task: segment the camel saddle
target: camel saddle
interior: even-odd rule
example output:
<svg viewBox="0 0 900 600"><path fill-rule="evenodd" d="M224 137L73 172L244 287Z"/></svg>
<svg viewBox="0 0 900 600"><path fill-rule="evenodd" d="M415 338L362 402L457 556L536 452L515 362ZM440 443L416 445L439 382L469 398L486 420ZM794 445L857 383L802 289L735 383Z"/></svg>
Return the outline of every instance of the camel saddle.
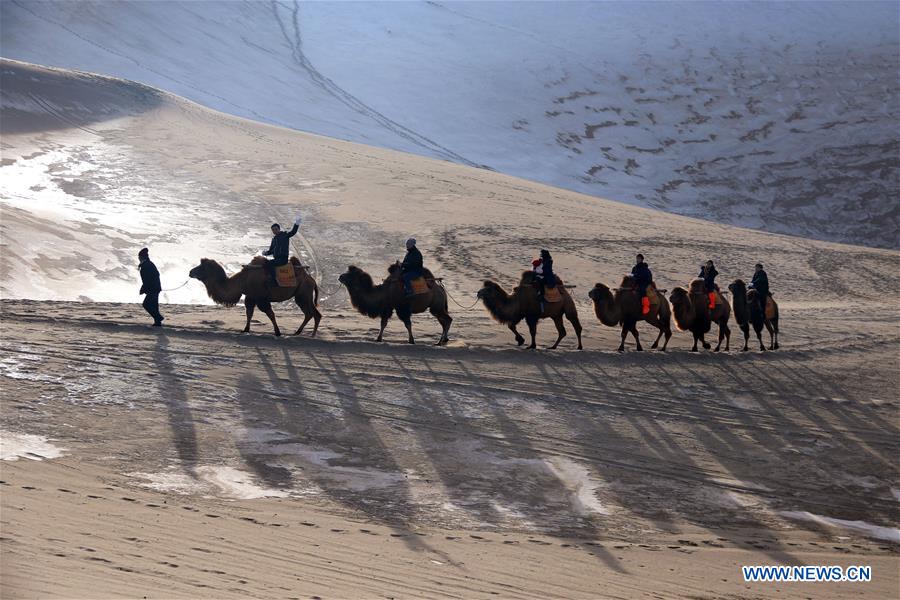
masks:
<svg viewBox="0 0 900 600"><path fill-rule="evenodd" d="M715 305L717 306L725 304L725 300L717 286L715 293Z"/></svg>
<svg viewBox="0 0 900 600"><path fill-rule="evenodd" d="M410 283L413 294L411 295L418 295L428 293L430 287L428 282L424 276L419 277L411 280Z"/></svg>
<svg viewBox="0 0 900 600"><path fill-rule="evenodd" d="M553 287L545 287L544 292L544 301L548 303L555 303L563 301L563 293L562 291L565 287L562 279L558 276L556 276L556 285Z"/></svg>
<svg viewBox="0 0 900 600"><path fill-rule="evenodd" d="M769 320L773 319L775 317L776 313L775 307L775 303L771 295L768 295L766 301L765 314L765 318Z"/></svg>
<svg viewBox="0 0 900 600"><path fill-rule="evenodd" d="M286 287L295 288L298 284L296 273L293 264L289 263L288 264L275 267L276 280L280 288L281 287Z"/></svg>
<svg viewBox="0 0 900 600"><path fill-rule="evenodd" d="M559 285L551 288L545 288L544 293L544 301L550 303L554 303L563 301L562 295L559 289Z"/></svg>
<svg viewBox="0 0 900 600"><path fill-rule="evenodd" d="M654 283L651 283L646 290L646 295L650 302L651 306L657 306L661 303Z"/></svg>

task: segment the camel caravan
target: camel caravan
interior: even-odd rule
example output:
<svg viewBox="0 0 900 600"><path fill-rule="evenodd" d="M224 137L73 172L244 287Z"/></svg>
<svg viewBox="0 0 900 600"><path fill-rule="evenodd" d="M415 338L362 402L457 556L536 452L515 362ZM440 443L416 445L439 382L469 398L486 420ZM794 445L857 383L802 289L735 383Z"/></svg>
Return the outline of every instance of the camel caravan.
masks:
<svg viewBox="0 0 900 600"><path fill-rule="evenodd" d="M616 350L624 352L627 335L633 336L637 352L643 350L636 325L643 320L659 331L651 348L666 352L672 333L672 318L679 331L689 331L693 338L692 352L712 348L705 338L715 323L719 340L713 351L729 350L731 330L728 325L732 312L744 336L743 352L749 349L749 331L752 324L761 351L767 350L762 337L764 327L769 333L769 350L778 349L778 306L769 292L767 275L759 263L750 285L737 278L724 293L714 282L718 274L712 260L701 266L700 275L685 288L676 286L666 298L666 290L657 288L643 256L639 254L631 273L625 276L616 288L597 282L587 295L602 326L621 328L621 342ZM270 247L230 277L216 260L205 258L190 271L190 277L202 282L213 302L230 308L242 300L246 310L245 332L249 332L254 311L258 308L270 318L276 337L281 335L272 304L293 299L305 316L295 335L300 335L310 320L314 321L311 335L315 338L322 316L318 308L319 285L295 256L288 258L290 238L297 233L301 220L298 215L290 232L283 232L278 224L272 224L273 238ZM353 307L361 314L381 321L376 341L381 343L386 326L395 312L408 331L408 343L413 344L412 315L428 311L443 328L436 345L447 345L452 318L448 309L448 294L441 280L423 265L423 258L413 237L406 241L406 258L389 265L386 276L379 284L365 271L352 265L337 279L347 290ZM538 323L549 318L557 329L557 339L548 349L556 349L567 334L564 319L571 324L577 339L577 349L582 350L582 328L570 289L553 271L553 260L548 250L542 250L530 269L522 272L518 285L508 292L499 284L487 279L477 293L476 303L480 301L491 317L511 330L519 347L526 341L516 328L524 319L530 336L529 349L535 349ZM159 274L144 248L141 252L142 293L148 293L144 305L158 327L163 319L158 310ZM731 294L732 304L724 295Z"/></svg>

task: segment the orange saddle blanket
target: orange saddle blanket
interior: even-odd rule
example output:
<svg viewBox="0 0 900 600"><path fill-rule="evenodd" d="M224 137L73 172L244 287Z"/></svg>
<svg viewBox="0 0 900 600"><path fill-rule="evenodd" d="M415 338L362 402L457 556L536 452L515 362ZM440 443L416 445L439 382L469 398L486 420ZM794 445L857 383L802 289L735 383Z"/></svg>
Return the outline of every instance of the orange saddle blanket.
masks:
<svg viewBox="0 0 900 600"><path fill-rule="evenodd" d="M413 295L425 294L429 291L429 287L425 277L418 277L418 278L411 280L410 284L412 289Z"/></svg>
<svg viewBox="0 0 900 600"><path fill-rule="evenodd" d="M287 264L275 267L276 281L280 287L297 287L297 279L293 264Z"/></svg>

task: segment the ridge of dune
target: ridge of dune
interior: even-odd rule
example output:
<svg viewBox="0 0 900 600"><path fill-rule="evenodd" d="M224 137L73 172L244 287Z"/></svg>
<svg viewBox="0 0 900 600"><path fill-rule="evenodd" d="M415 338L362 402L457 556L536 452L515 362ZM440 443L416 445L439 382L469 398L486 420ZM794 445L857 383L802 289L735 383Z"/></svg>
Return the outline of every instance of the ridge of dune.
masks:
<svg viewBox="0 0 900 600"><path fill-rule="evenodd" d="M897 249L900 229L897 195L900 142L898 135L898 7L892 2L709 3L555 2L506 3L376 2L333 3L275 2L165 2L11 2L0 3L0 26L4 55L26 61L107 73L154 85L228 113L355 142L490 168L563 188L718 222L835 241Z"/></svg>

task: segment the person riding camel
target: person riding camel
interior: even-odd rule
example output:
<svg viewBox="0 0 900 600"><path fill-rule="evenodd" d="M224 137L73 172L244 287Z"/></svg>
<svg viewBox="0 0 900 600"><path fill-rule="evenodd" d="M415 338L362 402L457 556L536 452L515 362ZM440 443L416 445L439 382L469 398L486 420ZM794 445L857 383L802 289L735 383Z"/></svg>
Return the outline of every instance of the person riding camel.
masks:
<svg viewBox="0 0 900 600"><path fill-rule="evenodd" d="M289 260L289 256L290 238L296 234L302 221L301 216L298 215L295 219L293 228L288 232L282 231L279 223L274 223L271 227L273 237L269 249L262 252L263 256L271 256L274 257L266 262L265 267L273 285L278 287L276 275L276 267L288 264Z"/></svg>
<svg viewBox="0 0 900 600"><path fill-rule="evenodd" d="M757 301L764 315L769 292L769 284L767 275L761 263L757 263L755 266L755 272L748 288L756 290L757 294Z"/></svg>
<svg viewBox="0 0 900 600"><path fill-rule="evenodd" d="M402 262L400 270L404 289L404 294L408 297L413 295L413 291L411 282L415 279L423 276L423 256L417 247L415 238L409 238L406 242L407 253Z"/></svg>
<svg viewBox="0 0 900 600"><path fill-rule="evenodd" d="M715 279L719 272L716 270L712 260L708 260L705 265L701 265L700 272L698 276L704 280L705 290L709 299L709 310L715 310L716 294L716 288Z"/></svg>
<svg viewBox="0 0 900 600"><path fill-rule="evenodd" d="M642 314L647 315L650 311L650 302L647 293L647 288L652 282L652 273L648 265L644 261L644 256L641 254L636 254L636 263L633 267L631 272L640 295L642 308Z"/></svg>
<svg viewBox="0 0 900 600"><path fill-rule="evenodd" d="M552 288L556 286L557 282L555 275L552 270L552 266L553 260L550 254L545 248L540 251L540 258L532 260L532 271L535 275L535 280L539 302L543 304L545 292L546 288Z"/></svg>

